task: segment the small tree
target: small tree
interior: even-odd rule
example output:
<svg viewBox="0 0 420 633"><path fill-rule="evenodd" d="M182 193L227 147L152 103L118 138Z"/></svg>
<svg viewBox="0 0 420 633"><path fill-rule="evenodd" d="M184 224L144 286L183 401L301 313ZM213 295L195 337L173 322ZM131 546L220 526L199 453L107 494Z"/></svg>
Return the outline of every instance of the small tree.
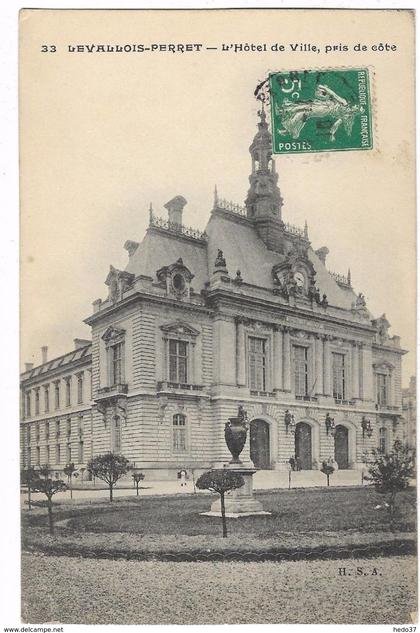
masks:
<svg viewBox="0 0 420 633"><path fill-rule="evenodd" d="M70 462L64 467L63 471L66 476L67 476L69 485L71 499L73 498L72 495L72 479L73 475L75 475L77 469L76 468L74 463Z"/></svg>
<svg viewBox="0 0 420 633"><path fill-rule="evenodd" d="M27 486L28 498L28 509L32 511L31 496L31 484L34 479L38 476L35 470L31 465L29 467L21 471L21 483Z"/></svg>
<svg viewBox="0 0 420 633"><path fill-rule="evenodd" d="M211 491L216 492L220 495L223 532L223 537L227 537L227 528L225 512L225 493L232 490L237 489L243 486L245 482L241 474L231 470L214 470L203 473L198 479L195 486L200 489L207 489Z"/></svg>
<svg viewBox="0 0 420 633"><path fill-rule="evenodd" d="M44 493L47 497L47 501L49 525L50 534L54 533L52 496L57 493L67 490L67 486L61 479L41 478L39 476L32 480L31 486L33 491Z"/></svg>
<svg viewBox="0 0 420 633"><path fill-rule="evenodd" d="M42 465L38 468L37 473L38 475L46 479L50 477L52 472L52 470L49 464L46 464L48 463Z"/></svg>
<svg viewBox="0 0 420 633"><path fill-rule="evenodd" d="M322 461L322 466L320 470L322 473L326 475L327 479L327 485L329 488L330 482L330 477L334 472L335 470L333 466L325 461Z"/></svg>
<svg viewBox="0 0 420 633"><path fill-rule="evenodd" d="M373 462L368 469L369 475L365 475L365 480L369 481L378 493L383 494L387 496L387 507L391 525L393 527L395 518L397 494L408 487L410 481L415 475L415 450L406 445L403 445L401 441L396 440L393 446L393 450L388 454L383 454L378 450L372 450Z"/></svg>
<svg viewBox="0 0 420 633"><path fill-rule="evenodd" d="M136 496L140 495L139 494L139 484L145 477L146 476L142 473L140 472L136 472L132 474L132 476L136 490Z"/></svg>
<svg viewBox="0 0 420 633"><path fill-rule="evenodd" d="M120 478L129 471L129 460L122 455L121 455L110 452L109 453L101 454L90 460L87 466L87 470L92 474L94 478L97 477L108 484L110 496L110 502L113 502L113 487Z"/></svg>

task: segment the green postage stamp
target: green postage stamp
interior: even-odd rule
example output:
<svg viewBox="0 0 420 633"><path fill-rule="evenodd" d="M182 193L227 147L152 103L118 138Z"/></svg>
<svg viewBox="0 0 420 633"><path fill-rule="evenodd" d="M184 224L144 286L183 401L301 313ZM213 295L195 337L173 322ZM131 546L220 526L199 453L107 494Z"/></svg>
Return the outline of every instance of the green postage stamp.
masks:
<svg viewBox="0 0 420 633"><path fill-rule="evenodd" d="M281 72L270 74L270 84L273 142L273 151L277 154L351 150L367 150L372 148L372 113L369 82L369 74L367 69L330 69Z"/></svg>

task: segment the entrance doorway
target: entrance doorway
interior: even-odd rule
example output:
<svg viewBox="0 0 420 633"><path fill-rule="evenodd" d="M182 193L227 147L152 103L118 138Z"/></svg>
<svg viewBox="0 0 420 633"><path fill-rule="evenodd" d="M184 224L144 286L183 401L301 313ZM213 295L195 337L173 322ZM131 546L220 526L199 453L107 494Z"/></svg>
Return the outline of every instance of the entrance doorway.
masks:
<svg viewBox="0 0 420 633"><path fill-rule="evenodd" d="M339 469L349 469L349 444L348 429L343 425L337 425L335 428L335 461L337 462Z"/></svg>
<svg viewBox="0 0 420 633"><path fill-rule="evenodd" d="M303 470L312 470L312 429L310 425L304 422L301 422L296 425L295 436L295 454L298 467Z"/></svg>
<svg viewBox="0 0 420 633"><path fill-rule="evenodd" d="M259 419L251 421L250 428L250 457L256 468L261 469L270 469L271 466L270 461L270 430L269 425L266 421Z"/></svg>

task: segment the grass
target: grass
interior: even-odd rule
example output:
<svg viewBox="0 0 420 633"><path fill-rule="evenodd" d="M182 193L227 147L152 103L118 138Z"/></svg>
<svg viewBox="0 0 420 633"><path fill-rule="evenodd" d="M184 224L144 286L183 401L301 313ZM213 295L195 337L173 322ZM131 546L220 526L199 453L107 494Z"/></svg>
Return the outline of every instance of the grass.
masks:
<svg viewBox="0 0 420 633"><path fill-rule="evenodd" d="M209 495L185 495L120 499L111 504L102 502L85 506L57 506L55 513L57 527L55 536L48 535L45 510L25 513L23 524L23 543L26 551L40 551L59 555L111 558L123 557L144 560L157 556L161 560L202 560L235 559L247 556L248 560L266 560L341 557L352 555L373 556L382 553L392 554L412 552L414 548L415 514L415 489L402 492L399 500L400 520L394 531L390 531L386 510L374 508L384 503L384 498L368 487L351 487L270 491L258 494L258 498L272 514L228 520L228 539L221 538L221 520L217 517L200 516L200 512L207 511L213 498Z"/></svg>
<svg viewBox="0 0 420 633"><path fill-rule="evenodd" d="M265 510L272 514L228 520L230 529L238 535L248 536L252 534L263 539L277 536L286 532L331 532L352 531L365 532L390 531L387 513L384 508L374 509L378 505L383 506L385 499L371 488L359 487L284 490L264 492L257 495ZM67 527L77 532L98 532L102 533L123 532L142 535L220 535L220 518L199 515L209 509L212 497L205 495L178 496L133 498L129 500L118 500L111 504L102 503L98 506L71 509L59 507L55 510L56 520L68 519ZM399 507L400 519L397 525L398 531L415 531L415 490L411 489L399 494ZM38 516L28 520L35 525L42 525L46 518Z"/></svg>
<svg viewBox="0 0 420 633"><path fill-rule="evenodd" d="M22 621L32 623L135 624L310 623L387 624L410 623L410 613L416 610L416 557L405 557L325 561L276 562L208 562L190 563L148 562L67 558L24 554L22 562ZM338 569L343 566L353 571L359 565L367 572L367 576L339 576ZM370 575L374 566L380 575Z"/></svg>

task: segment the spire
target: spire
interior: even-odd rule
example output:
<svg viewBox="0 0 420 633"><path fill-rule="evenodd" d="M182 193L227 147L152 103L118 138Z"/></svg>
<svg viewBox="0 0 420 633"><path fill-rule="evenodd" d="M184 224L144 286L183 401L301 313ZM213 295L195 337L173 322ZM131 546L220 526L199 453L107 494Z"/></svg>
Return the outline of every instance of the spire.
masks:
<svg viewBox="0 0 420 633"><path fill-rule="evenodd" d="M218 198L218 194L217 185L215 185L214 190L214 201L213 208L217 208L219 200Z"/></svg>
<svg viewBox="0 0 420 633"><path fill-rule="evenodd" d="M150 224L152 224L153 218L153 209L152 202L150 202L149 211L149 220Z"/></svg>
<svg viewBox="0 0 420 633"><path fill-rule="evenodd" d="M276 220L281 220L281 213L282 201L279 189L277 185L278 177L272 156L272 139L268 126L264 104L262 103L261 108L258 112L258 130L249 149L251 155L252 167L252 171L249 177L250 185L245 203L247 210L247 217L251 219L269 218Z"/></svg>
<svg viewBox="0 0 420 633"><path fill-rule="evenodd" d="M307 241L308 239L308 225L306 220L305 219L304 232L304 237Z"/></svg>
<svg viewBox="0 0 420 633"><path fill-rule="evenodd" d="M351 272L349 267L348 271L347 278L348 285L351 286Z"/></svg>

